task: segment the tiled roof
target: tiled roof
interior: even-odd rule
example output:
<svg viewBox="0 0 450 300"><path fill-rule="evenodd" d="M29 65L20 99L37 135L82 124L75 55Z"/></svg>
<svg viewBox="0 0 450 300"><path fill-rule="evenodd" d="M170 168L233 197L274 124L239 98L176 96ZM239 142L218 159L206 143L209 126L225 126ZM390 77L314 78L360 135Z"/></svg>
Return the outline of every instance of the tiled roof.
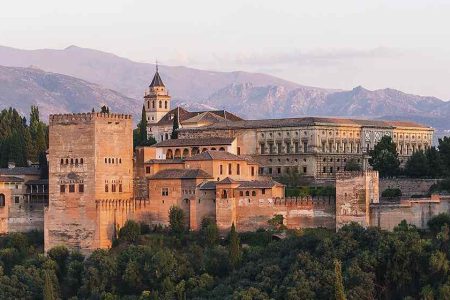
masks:
<svg viewBox="0 0 450 300"><path fill-rule="evenodd" d="M204 182L200 184L198 185L200 186L198 186L200 190L215 190L216 188L216 183L218 182L214 181L206 181L208 182Z"/></svg>
<svg viewBox="0 0 450 300"><path fill-rule="evenodd" d="M12 176L0 176L0 182L22 182L25 180L23 179L18 177Z"/></svg>
<svg viewBox="0 0 450 300"><path fill-rule="evenodd" d="M200 116L199 118L206 117L209 121L214 122L235 121L239 121L243 120L243 119L231 113L224 110L216 111L204 111L190 112L180 107L177 107L171 110L158 121L154 126L162 126L169 125L173 124L173 119L178 110L178 112L181 125L185 122L195 122L195 117ZM215 115L212 117L208 114Z"/></svg>
<svg viewBox="0 0 450 300"><path fill-rule="evenodd" d="M199 186L200 189L204 190L208 190L215 189L217 184L238 184L238 189L253 188L271 188L275 186L283 186L283 185L271 179L269 180L260 180L244 181L240 181L234 180L228 177L225 178L220 181L209 181L200 185Z"/></svg>
<svg viewBox="0 0 450 300"><path fill-rule="evenodd" d="M162 81L158 71L157 70L152 81L149 87L164 87L164 85Z"/></svg>
<svg viewBox="0 0 450 300"><path fill-rule="evenodd" d="M186 146L203 146L226 145L231 145L235 138L210 137L210 138L183 139L171 139L162 141L152 146L155 147L172 147L181 146L179 147Z"/></svg>
<svg viewBox="0 0 450 300"><path fill-rule="evenodd" d="M302 126L325 125L339 125L356 126L379 127L391 128L394 127L412 127L428 129L430 127L413 122L407 121L394 121L372 120L353 119L343 118L334 118L312 117L306 117L302 118L269 119L261 120L246 120L230 122L222 122L203 127L197 128L180 129L185 131L194 130L198 130L231 129L242 129L265 128L293 127Z"/></svg>
<svg viewBox="0 0 450 300"><path fill-rule="evenodd" d="M184 162L184 160L182 159L151 159L145 162L148 163L165 164L180 164Z"/></svg>
<svg viewBox="0 0 450 300"><path fill-rule="evenodd" d="M190 157L185 158L186 161L192 161L213 160L224 160L241 161L246 160L246 158L238 156L228 152L224 151L215 151L209 150L204 152L203 152Z"/></svg>
<svg viewBox="0 0 450 300"><path fill-rule="evenodd" d="M0 175L40 175L40 169L36 167L16 167L12 168L0 168Z"/></svg>
<svg viewBox="0 0 450 300"><path fill-rule="evenodd" d="M38 179L36 180L29 180L24 184L28 185L32 185L30 184L37 185L47 185L49 184L49 180L47 179Z"/></svg>
<svg viewBox="0 0 450 300"><path fill-rule="evenodd" d="M167 169L165 170L159 171L159 172L149 178L150 180L159 179L195 179L197 178L210 179L213 177L201 169Z"/></svg>

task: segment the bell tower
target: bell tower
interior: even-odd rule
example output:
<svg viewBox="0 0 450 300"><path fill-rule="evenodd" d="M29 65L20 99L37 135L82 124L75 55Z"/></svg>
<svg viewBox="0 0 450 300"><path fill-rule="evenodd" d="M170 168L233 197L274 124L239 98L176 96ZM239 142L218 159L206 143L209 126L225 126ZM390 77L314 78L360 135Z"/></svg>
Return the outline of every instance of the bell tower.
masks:
<svg viewBox="0 0 450 300"><path fill-rule="evenodd" d="M144 99L144 104L146 112L147 120L149 125L155 124L165 115L170 111L170 104L171 98L168 93L165 86L162 81L158 69L158 64L156 64L156 71L148 90L145 92Z"/></svg>

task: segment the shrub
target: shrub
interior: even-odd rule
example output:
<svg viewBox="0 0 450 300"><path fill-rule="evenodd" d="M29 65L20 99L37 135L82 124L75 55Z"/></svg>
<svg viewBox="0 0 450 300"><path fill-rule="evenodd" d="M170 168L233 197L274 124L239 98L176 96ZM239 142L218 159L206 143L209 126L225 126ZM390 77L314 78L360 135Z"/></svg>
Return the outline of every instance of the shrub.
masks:
<svg viewBox="0 0 450 300"><path fill-rule="evenodd" d="M446 223L449 227L450 225L450 215L446 213L441 213L433 217L429 220L427 224L429 228L432 232L437 233L441 231L442 225L443 227Z"/></svg>
<svg viewBox="0 0 450 300"><path fill-rule="evenodd" d="M389 188L385 190L384 190L381 195L382 197L389 198L401 197L402 195L402 193L400 189L398 188Z"/></svg>
<svg viewBox="0 0 450 300"><path fill-rule="evenodd" d="M140 228L139 224L132 220L127 220L122 228L120 229L119 234L119 240L123 241L132 242L130 243L136 242L140 234Z"/></svg>

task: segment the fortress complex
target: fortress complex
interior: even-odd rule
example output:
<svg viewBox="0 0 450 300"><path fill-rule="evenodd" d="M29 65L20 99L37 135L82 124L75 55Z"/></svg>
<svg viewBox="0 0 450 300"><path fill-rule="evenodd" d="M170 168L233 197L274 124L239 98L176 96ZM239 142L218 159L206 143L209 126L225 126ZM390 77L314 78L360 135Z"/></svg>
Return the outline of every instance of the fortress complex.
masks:
<svg viewBox="0 0 450 300"><path fill-rule="evenodd" d="M403 218L423 229L432 216L450 210L450 197L440 196L424 199L403 199L398 202L383 203L380 199L380 180L376 171L372 171L367 163L368 153L385 134L391 136L397 145L400 158L404 162L415 151L430 148L433 134L432 128L410 122L380 121L313 117L272 120L244 120L225 111L189 112L180 108L170 109L170 97L157 71L144 99L149 123L148 134L156 138L159 143L149 147L137 147L133 154L133 123L130 115L94 113L51 115L49 119L49 182L39 178L35 170L29 175L0 169L0 234L13 231L44 230L45 251L59 244L88 253L98 248L108 248L127 219L151 225L169 225L169 210L175 205L183 210L187 227L191 230L198 230L204 217L216 221L220 231L225 234L234 223L238 231L249 231L268 227L268 221L276 215L283 215L283 223L289 228L324 227L334 230L350 222L357 222L364 226L377 226L384 229L393 229ZM296 170L317 183L324 182L335 187L336 193L324 196L285 197L285 185L279 183L276 177ZM430 182L412 182L407 178L407 188L412 195L419 189L428 191ZM363 166L361 171L347 173L344 169L351 158ZM384 180L383 187L406 185L404 180ZM178 139L170 139L175 121L178 126Z"/></svg>

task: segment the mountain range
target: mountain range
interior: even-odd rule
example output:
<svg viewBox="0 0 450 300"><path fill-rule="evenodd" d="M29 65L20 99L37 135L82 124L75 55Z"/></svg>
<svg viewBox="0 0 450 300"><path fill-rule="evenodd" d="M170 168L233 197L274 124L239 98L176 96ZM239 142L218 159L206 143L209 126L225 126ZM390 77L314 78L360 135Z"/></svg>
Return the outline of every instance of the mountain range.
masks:
<svg viewBox="0 0 450 300"><path fill-rule="evenodd" d="M243 117L253 119L295 117L308 115L313 116L340 116L364 118L401 119L417 121L433 126L441 132L450 131L450 103L437 98L412 95L390 88L371 91L360 86L348 91L305 86L265 74L244 72L221 72L202 70L180 66L159 66L160 74L174 101L174 105L180 105L192 110L209 109L226 109ZM155 70L154 64L136 62L105 52L73 46L60 50L49 49L35 50L24 50L0 46L0 83L0 107L14 106L25 112L31 104L38 104L44 116L57 112L87 111L106 103L114 111L131 113L139 116L144 92L151 80Z"/></svg>

